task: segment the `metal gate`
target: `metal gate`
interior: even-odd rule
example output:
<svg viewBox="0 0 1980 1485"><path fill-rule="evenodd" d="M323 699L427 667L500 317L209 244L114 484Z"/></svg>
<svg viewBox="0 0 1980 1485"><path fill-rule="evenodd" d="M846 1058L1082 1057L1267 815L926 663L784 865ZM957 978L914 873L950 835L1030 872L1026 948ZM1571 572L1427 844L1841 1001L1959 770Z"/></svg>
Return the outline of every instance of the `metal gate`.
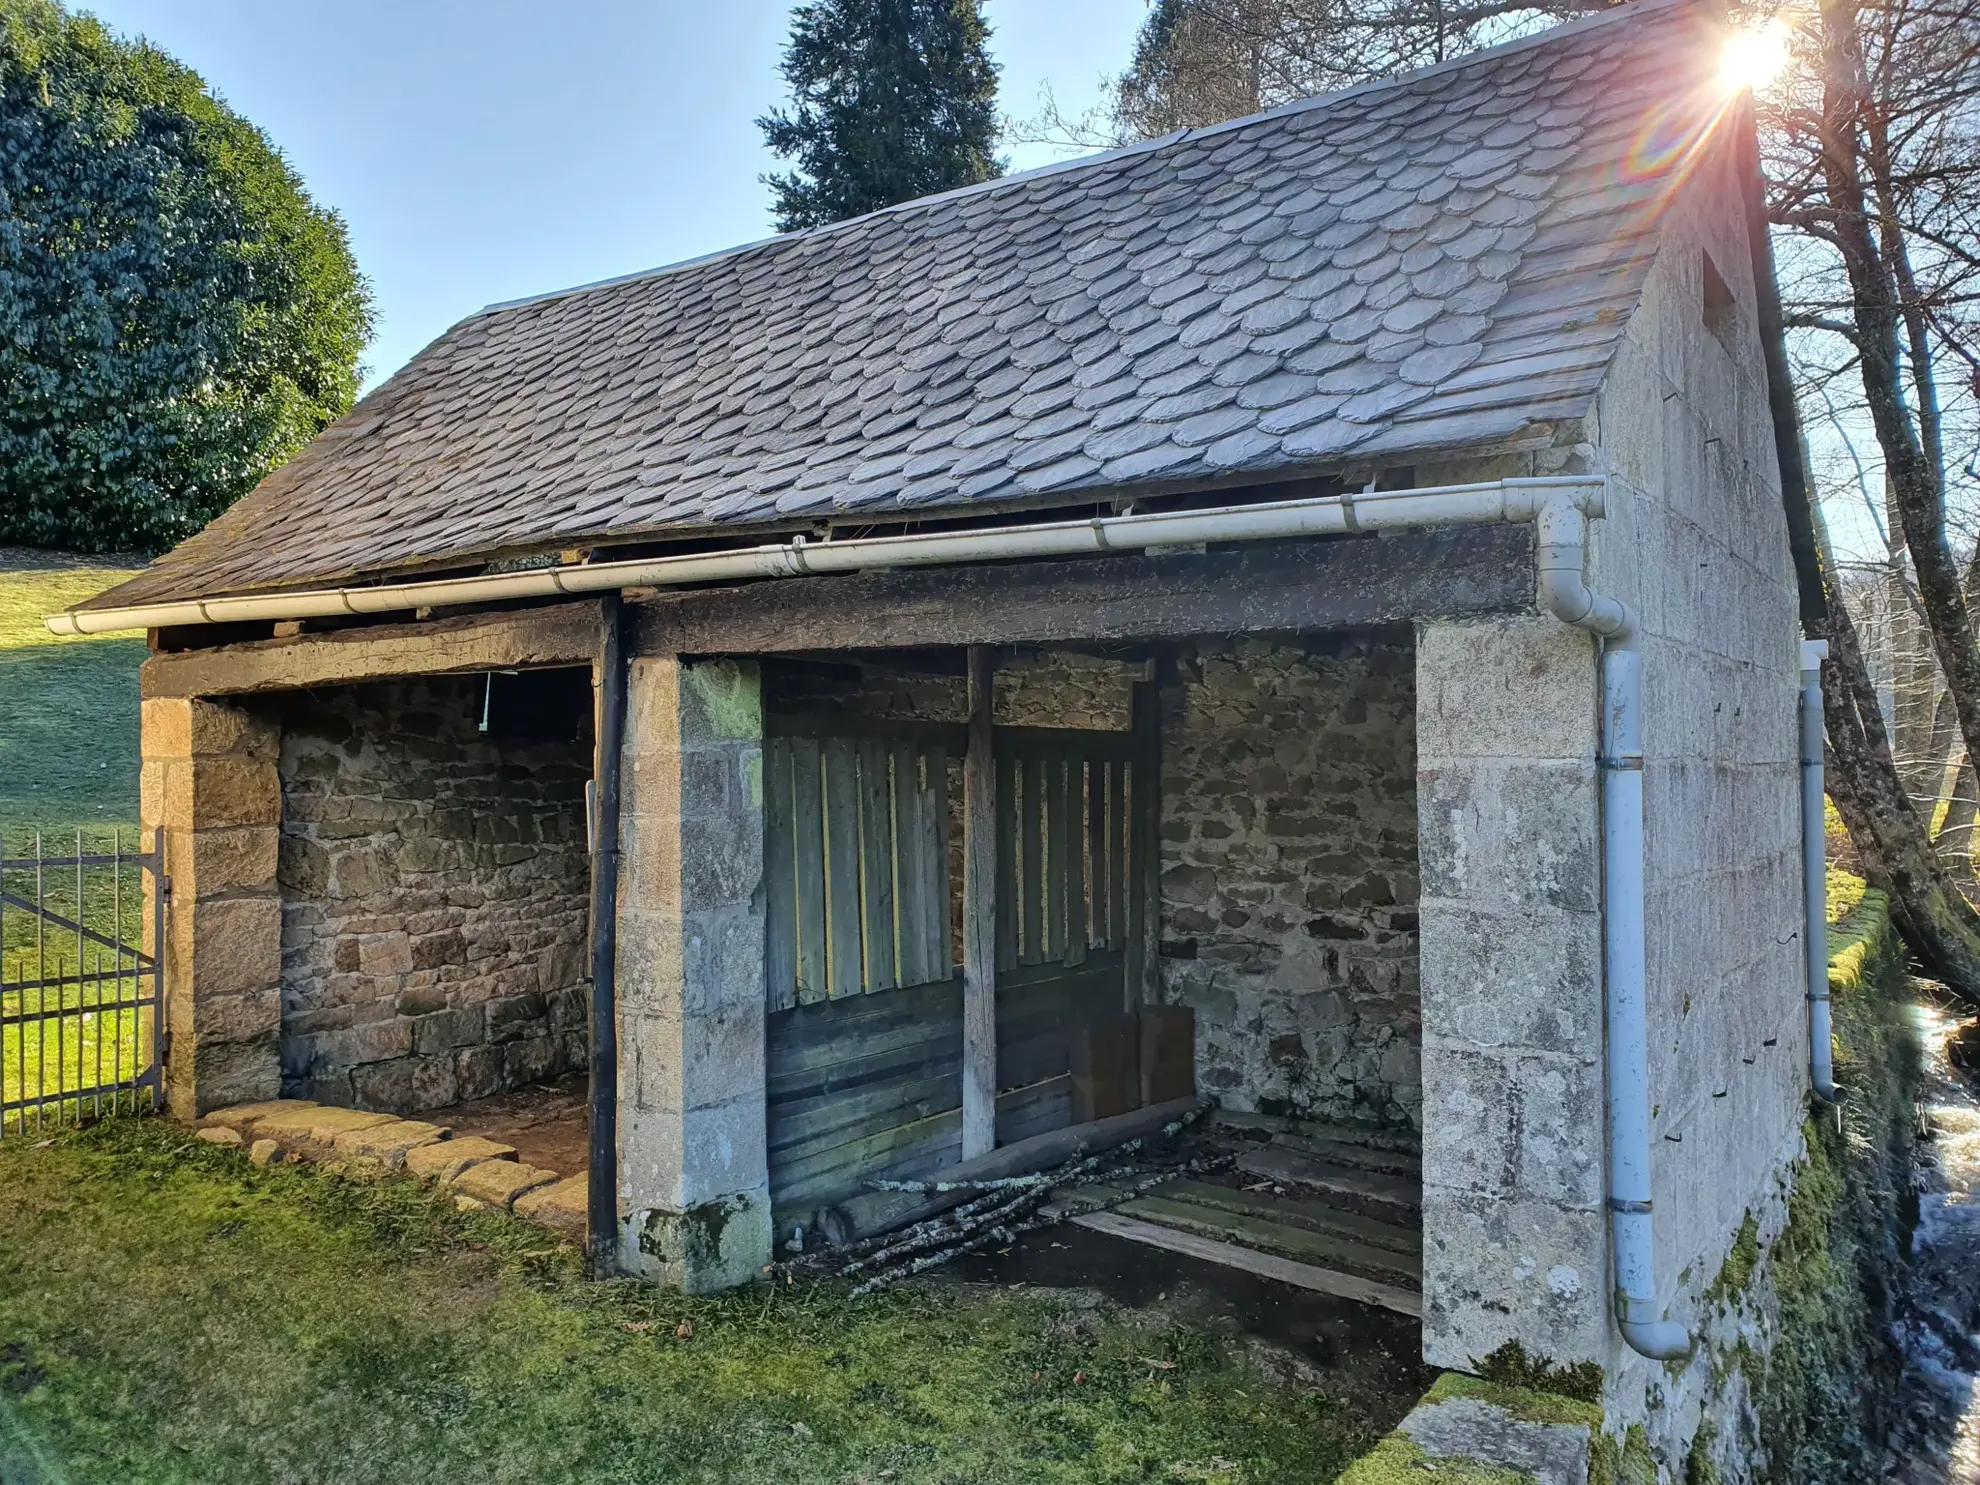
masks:
<svg viewBox="0 0 1980 1485"><path fill-rule="evenodd" d="M163 877L161 851L127 849L123 830L110 833L107 851L92 851L79 830L68 854L50 855L39 831L30 838L0 839L0 1138L155 1106L161 1093L161 985L155 946L163 943L169 886ZM6 855L7 846L28 847L25 854Z"/></svg>

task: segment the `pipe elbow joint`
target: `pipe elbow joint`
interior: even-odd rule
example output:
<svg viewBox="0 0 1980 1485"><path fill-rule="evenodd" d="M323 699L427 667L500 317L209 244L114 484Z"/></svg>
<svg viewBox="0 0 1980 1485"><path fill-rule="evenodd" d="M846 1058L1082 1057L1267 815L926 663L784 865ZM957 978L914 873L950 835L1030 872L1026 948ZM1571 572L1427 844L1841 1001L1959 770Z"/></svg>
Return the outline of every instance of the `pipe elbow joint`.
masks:
<svg viewBox="0 0 1980 1485"><path fill-rule="evenodd" d="M1644 1322L1625 1319L1621 1323L1621 1329L1625 1340L1633 1350L1651 1360L1660 1361L1686 1360L1693 1354L1695 1343L1688 1329L1678 1322L1662 1319Z"/></svg>
<svg viewBox="0 0 1980 1485"><path fill-rule="evenodd" d="M1687 1359L1695 1349L1694 1339L1686 1325L1661 1317L1653 1300L1633 1297L1619 1292L1617 1296L1618 1321L1623 1337L1632 1349L1649 1359L1660 1361Z"/></svg>
<svg viewBox="0 0 1980 1485"><path fill-rule="evenodd" d="M1835 1082L1817 1077L1811 1080L1811 1088L1817 1099L1827 1106L1839 1108L1847 1099L1847 1089Z"/></svg>

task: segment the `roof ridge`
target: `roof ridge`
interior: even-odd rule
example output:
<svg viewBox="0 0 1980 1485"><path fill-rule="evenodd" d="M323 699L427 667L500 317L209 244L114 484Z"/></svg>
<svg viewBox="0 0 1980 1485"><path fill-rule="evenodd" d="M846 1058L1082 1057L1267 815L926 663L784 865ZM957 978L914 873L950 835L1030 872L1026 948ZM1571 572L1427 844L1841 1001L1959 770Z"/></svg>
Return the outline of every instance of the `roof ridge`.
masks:
<svg viewBox="0 0 1980 1485"><path fill-rule="evenodd" d="M1646 14L1700 4L1703 0L1627 0L1604 10L1442 62L1284 104L1268 110L1211 125L1177 130L1156 138L1064 160L931 195L913 198L831 223L756 239L663 265L490 304L463 317L448 331L489 315L644 280L655 279L779 243L814 240L884 216L998 190L1055 175L1102 167L1113 161L1157 152L1185 142L1229 132L1270 120L1331 107L1348 100L1410 84Z"/></svg>

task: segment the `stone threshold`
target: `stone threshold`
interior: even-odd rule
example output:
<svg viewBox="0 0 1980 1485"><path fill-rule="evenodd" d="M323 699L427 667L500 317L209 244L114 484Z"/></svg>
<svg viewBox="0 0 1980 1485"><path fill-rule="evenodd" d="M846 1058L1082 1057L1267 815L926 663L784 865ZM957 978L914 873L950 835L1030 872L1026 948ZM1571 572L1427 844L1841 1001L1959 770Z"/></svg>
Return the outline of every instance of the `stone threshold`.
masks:
<svg viewBox="0 0 1980 1485"><path fill-rule="evenodd" d="M480 1137L455 1139L448 1127L392 1116L287 1099L232 1106L206 1115L197 1122L196 1136L209 1143L243 1149L252 1163L260 1167L284 1162L353 1163L403 1174L450 1196L461 1210L508 1212L582 1245L587 1223L587 1176L567 1176L519 1161L515 1147Z"/></svg>

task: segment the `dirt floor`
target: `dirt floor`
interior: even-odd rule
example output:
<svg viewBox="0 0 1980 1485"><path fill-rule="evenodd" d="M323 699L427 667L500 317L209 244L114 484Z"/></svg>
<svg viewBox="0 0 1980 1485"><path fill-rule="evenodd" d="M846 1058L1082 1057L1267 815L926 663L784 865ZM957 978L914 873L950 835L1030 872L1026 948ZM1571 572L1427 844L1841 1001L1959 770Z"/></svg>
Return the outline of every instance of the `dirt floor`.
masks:
<svg viewBox="0 0 1980 1485"><path fill-rule="evenodd" d="M514 1146L522 1162L566 1176L584 1174L588 1168L587 1078L581 1073L561 1081L433 1111L417 1116L426 1121L451 1128L455 1138L481 1137Z"/></svg>
<svg viewBox="0 0 1980 1485"><path fill-rule="evenodd" d="M1027 1235L1009 1249L972 1254L928 1276L927 1286L1026 1293L1077 1311L1083 1298L1137 1312L1144 1323L1177 1325L1223 1338L1287 1385L1322 1391L1379 1418L1400 1417L1436 1376L1420 1362L1420 1323L1403 1315L1334 1298L1075 1226L1063 1225ZM478 1136L513 1145L524 1162L567 1175L584 1172L587 1160L586 1080L581 1074L560 1082L431 1112L425 1118L453 1128L456 1138Z"/></svg>

